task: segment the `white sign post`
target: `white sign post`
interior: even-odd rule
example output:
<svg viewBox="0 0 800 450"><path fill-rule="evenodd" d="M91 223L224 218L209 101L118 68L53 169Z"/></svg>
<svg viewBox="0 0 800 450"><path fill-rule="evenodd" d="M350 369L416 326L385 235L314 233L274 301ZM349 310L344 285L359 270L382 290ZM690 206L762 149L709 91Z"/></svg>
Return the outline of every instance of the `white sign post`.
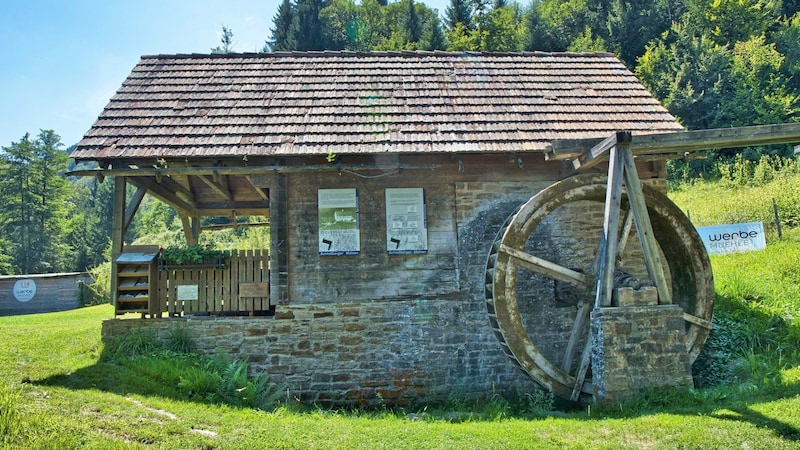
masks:
<svg viewBox="0 0 800 450"><path fill-rule="evenodd" d="M724 254L738 252L742 252L766 249L766 243L764 231L763 222L751 222L748 223L697 227L697 230L705 246L708 253L719 254Z"/></svg>

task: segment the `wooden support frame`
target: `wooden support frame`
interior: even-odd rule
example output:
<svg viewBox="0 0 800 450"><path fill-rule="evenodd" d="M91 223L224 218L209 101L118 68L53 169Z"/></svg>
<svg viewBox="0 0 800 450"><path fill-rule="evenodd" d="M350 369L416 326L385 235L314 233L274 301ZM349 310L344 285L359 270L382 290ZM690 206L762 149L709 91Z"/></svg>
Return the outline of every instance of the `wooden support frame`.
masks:
<svg viewBox="0 0 800 450"><path fill-rule="evenodd" d="M800 142L800 123L785 123L783 124L763 125L729 128L687 131L668 133L633 135L630 142L630 151L635 158L662 160L666 159L687 157L695 152L712 149L745 147L759 145L786 144ZM614 138L602 139L558 140L548 146L546 156L547 160L568 160L570 170L567 176L576 173L583 173L610 159L608 150Z"/></svg>

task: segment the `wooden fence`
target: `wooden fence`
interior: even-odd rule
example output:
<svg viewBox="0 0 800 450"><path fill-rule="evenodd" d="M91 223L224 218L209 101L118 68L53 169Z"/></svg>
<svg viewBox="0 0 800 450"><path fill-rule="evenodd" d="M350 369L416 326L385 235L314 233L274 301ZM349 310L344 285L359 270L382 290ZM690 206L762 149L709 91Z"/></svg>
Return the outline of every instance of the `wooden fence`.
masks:
<svg viewBox="0 0 800 450"><path fill-rule="evenodd" d="M167 265L160 261L158 268L158 311L173 316L188 314L255 315L264 315L272 311L269 296L269 255L267 250L235 250L227 253L226 257L208 264L194 265Z"/></svg>

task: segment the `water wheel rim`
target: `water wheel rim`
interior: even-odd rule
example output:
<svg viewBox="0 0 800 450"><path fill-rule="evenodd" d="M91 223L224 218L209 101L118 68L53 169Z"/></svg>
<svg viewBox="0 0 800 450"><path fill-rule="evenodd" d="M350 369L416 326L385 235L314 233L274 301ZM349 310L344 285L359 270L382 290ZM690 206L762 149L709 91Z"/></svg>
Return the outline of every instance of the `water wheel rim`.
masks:
<svg viewBox="0 0 800 450"><path fill-rule="evenodd" d="M518 265L507 249L522 249L533 231L547 216L564 204L584 200L604 202L607 183L607 176L591 174L573 177L554 184L540 192L519 208L505 223L492 247L488 258L486 298L490 321L503 350L517 365L543 387L569 399L577 378L545 357L528 335L521 317L516 297L516 280ZM657 241L664 251L670 271L670 281L675 303L683 308L686 316L687 350L691 363L697 358L708 335L713 308L714 294L712 271L706 251L696 230L683 213L663 193L644 185L643 192ZM591 394L589 385L582 389L585 395ZM674 244L665 248L665 242Z"/></svg>

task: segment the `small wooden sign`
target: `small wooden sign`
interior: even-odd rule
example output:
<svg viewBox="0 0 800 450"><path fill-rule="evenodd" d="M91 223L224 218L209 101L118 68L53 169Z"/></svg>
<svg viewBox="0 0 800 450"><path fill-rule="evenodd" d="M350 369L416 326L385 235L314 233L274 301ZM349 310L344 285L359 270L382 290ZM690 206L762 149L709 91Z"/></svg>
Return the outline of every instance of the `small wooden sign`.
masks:
<svg viewBox="0 0 800 450"><path fill-rule="evenodd" d="M241 283L239 286L239 296L248 298L255 297L269 297L269 283Z"/></svg>

